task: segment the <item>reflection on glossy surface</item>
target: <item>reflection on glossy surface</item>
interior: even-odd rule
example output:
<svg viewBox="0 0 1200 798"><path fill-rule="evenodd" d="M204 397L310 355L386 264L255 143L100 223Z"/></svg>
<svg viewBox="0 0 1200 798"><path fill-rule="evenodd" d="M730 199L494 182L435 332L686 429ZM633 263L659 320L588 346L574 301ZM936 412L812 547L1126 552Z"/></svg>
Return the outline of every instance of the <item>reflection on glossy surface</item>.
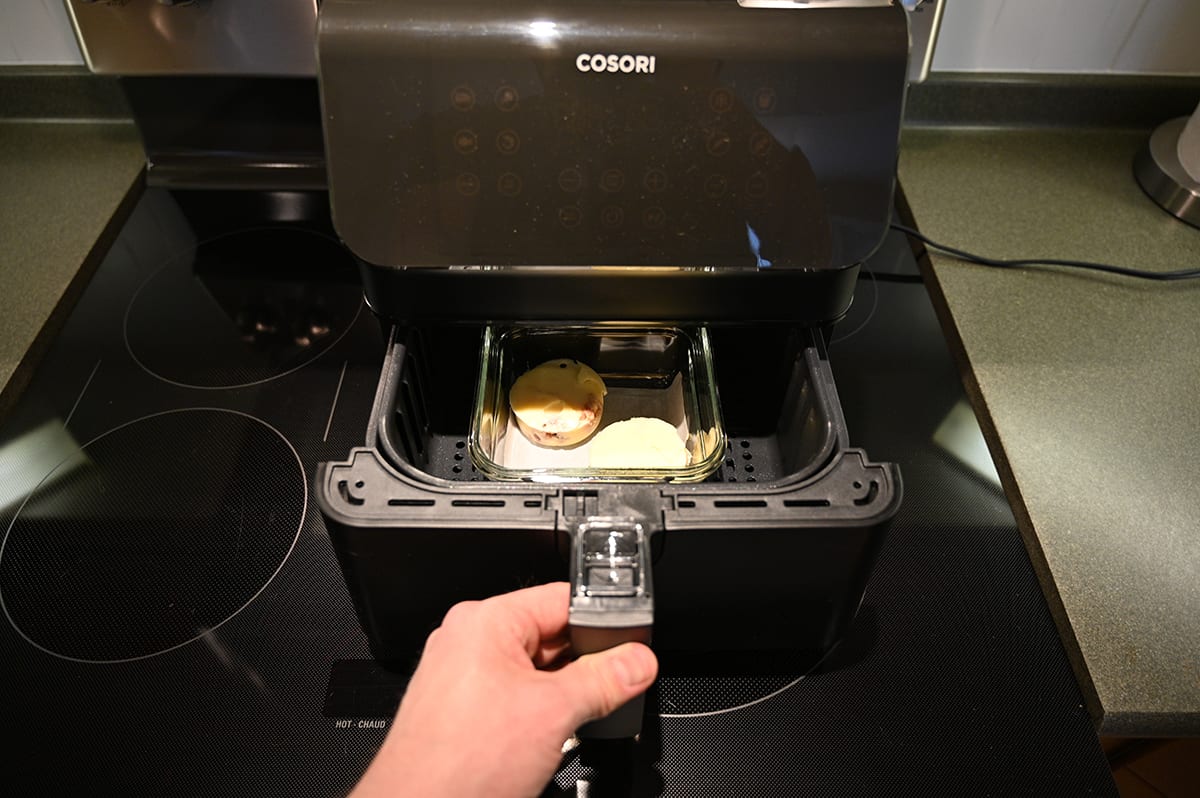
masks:
<svg viewBox="0 0 1200 798"><path fill-rule="evenodd" d="M89 459L62 421L56 418L47 421L36 428L19 436L0 447L0 514L18 506L38 484L39 480L43 480L42 488L48 487L45 480L54 481L62 479L89 463ZM0 545L0 557L3 549Z"/></svg>
<svg viewBox="0 0 1200 798"><path fill-rule="evenodd" d="M333 238L305 231L285 228L263 228L215 238L202 243L190 254L170 260L140 287L126 314L125 333L130 354L149 372L169 382L196 388L216 388L251 384L286 374L312 360L333 345L349 328L361 310L361 291L352 259Z"/></svg>
<svg viewBox="0 0 1200 798"><path fill-rule="evenodd" d="M743 9L733 3L652 0L632 6L587 0L548 10L463 2L409 2L402 5L331 0L323 5L319 45L330 171L338 230L353 250L371 263L387 266L518 265L644 265L756 270L768 261L779 269L841 268L865 259L883 236L890 206L907 56L907 27L903 9ZM427 57L453 29L454 58ZM454 145L464 130L479 144L468 152ZM757 250L747 248L747 225L758 239Z"/></svg>
<svg viewBox="0 0 1200 798"><path fill-rule="evenodd" d="M947 452L997 488L1001 486L1000 479L973 411L964 397L956 402L933 434L932 442Z"/></svg>
<svg viewBox="0 0 1200 798"><path fill-rule="evenodd" d="M226 2L151 2L95 2L91 0L72 0L67 5L89 67L96 73L127 75L174 74L313 75L316 71L312 42L317 16L316 0L291 0L285 3Z"/></svg>

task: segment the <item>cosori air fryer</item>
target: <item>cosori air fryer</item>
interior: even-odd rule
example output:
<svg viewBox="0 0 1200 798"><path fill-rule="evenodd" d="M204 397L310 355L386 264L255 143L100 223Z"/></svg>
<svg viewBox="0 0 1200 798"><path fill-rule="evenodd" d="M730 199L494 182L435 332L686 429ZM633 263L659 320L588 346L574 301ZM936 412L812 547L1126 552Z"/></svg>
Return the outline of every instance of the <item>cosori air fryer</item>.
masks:
<svg viewBox="0 0 1200 798"><path fill-rule="evenodd" d="M451 604L550 580L572 580L571 625L577 651L650 636L661 651L827 651L852 621L901 490L897 467L873 462L849 442L829 362L828 332L849 309L860 264L880 244L890 217L909 48L905 12L889 3L740 3L735 0L571 0L494 3L477 0L326 0L320 11L318 58L332 208L337 232L361 261L367 302L391 332L366 444L318 470L316 494L363 627L378 659L409 658ZM583 347L630 329L649 330L647 340L701 341L718 409L710 444L721 446L703 480L594 478L570 470L557 474L481 470L477 449L489 362L503 342L565 329L564 345ZM633 343L639 363L670 345Z"/></svg>

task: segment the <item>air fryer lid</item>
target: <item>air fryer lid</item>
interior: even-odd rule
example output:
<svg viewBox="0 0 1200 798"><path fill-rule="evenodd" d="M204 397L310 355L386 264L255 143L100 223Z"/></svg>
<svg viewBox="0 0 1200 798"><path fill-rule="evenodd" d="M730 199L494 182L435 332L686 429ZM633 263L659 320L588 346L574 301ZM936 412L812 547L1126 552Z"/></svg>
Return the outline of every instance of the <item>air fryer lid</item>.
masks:
<svg viewBox="0 0 1200 798"><path fill-rule="evenodd" d="M386 267L693 267L744 272L841 269L865 260L882 239L889 217L906 72L907 28L903 10L895 6L868 8L746 8L731 0L586 0L494 3L481 0L328 0L321 6L319 65L332 204L337 230L351 249L368 263Z"/></svg>

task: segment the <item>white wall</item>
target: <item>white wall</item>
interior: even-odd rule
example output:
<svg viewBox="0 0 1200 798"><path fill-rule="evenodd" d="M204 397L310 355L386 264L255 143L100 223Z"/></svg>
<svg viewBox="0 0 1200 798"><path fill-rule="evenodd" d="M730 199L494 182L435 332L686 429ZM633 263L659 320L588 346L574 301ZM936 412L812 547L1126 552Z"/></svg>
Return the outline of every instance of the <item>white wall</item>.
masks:
<svg viewBox="0 0 1200 798"><path fill-rule="evenodd" d="M944 71L1000 71L1189 74L1200 74L1200 0L947 0L932 69Z"/></svg>
<svg viewBox="0 0 1200 798"><path fill-rule="evenodd" d="M944 71L1038 71L1200 74L1200 0L948 0L932 68ZM62 0L0 0L0 64L78 64L82 62ZM265 0L233 0L237 2L261 2Z"/></svg>
<svg viewBox="0 0 1200 798"><path fill-rule="evenodd" d="M0 64L79 64L83 62L63 0L0 0Z"/></svg>

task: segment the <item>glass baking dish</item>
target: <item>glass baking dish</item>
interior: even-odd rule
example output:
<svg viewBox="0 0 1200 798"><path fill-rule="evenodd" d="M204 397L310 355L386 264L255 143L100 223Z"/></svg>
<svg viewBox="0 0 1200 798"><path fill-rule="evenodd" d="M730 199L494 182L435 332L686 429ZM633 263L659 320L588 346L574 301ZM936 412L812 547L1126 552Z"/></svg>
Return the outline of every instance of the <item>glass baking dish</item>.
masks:
<svg viewBox="0 0 1200 798"><path fill-rule="evenodd" d="M507 481L565 482L638 482L655 481L694 482L703 480L721 465L726 446L707 330L703 327L635 326L490 327L485 328L479 378L468 440L469 453L477 470L489 479ZM690 455L689 464L679 468L589 468L588 446L595 435L571 447L546 448L530 442L519 429L508 402L509 389L519 376L541 363L557 358L572 358L590 366L601 376L607 389L598 433L614 422L639 416L660 418L674 426Z"/></svg>

